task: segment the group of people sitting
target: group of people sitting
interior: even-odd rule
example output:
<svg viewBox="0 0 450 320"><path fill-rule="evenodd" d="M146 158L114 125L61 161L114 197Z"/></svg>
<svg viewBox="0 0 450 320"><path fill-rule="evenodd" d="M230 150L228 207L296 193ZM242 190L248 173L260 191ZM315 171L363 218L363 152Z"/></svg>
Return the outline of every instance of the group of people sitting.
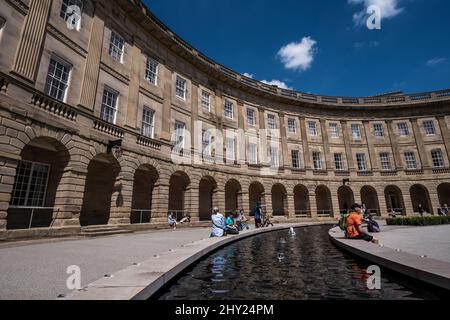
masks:
<svg viewBox="0 0 450 320"><path fill-rule="evenodd" d="M247 223L249 219L245 216L243 208L231 213L227 213L225 217L220 211L219 208L214 208L211 220L212 220L212 228L211 237L222 237L228 235L235 235L239 234L242 230L249 230L250 228Z"/></svg>

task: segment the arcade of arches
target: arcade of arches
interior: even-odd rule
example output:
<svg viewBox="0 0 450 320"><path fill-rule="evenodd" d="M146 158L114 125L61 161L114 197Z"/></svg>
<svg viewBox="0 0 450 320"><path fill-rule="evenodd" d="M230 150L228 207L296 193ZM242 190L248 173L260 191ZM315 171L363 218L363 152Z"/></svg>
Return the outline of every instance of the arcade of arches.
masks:
<svg viewBox="0 0 450 320"><path fill-rule="evenodd" d="M392 210L407 216L419 211L419 204L428 212L435 212L439 206L450 203L450 181L437 184L431 181L414 184L366 184L362 181L343 186L333 182L317 184L312 181L298 182L293 179L280 180L276 177L253 181L246 176L228 176L224 174L207 175L193 168L174 170L171 163L145 158L138 163L131 153L119 160L102 152L80 161L74 161L79 158L58 140L47 137L33 139L21 149L21 159L13 163L15 172L14 183L10 190L11 197L6 216L6 229L22 229L55 226L87 226L112 224L161 223L165 221L169 212L175 213L179 219L187 215L191 216L193 221L209 221L212 208L216 206L227 213L242 208L250 215L257 203L261 203L265 211L279 217L316 219L322 217L338 217L340 212L348 210L354 201L364 203L371 213L386 216ZM41 207L30 224L30 207Z"/></svg>

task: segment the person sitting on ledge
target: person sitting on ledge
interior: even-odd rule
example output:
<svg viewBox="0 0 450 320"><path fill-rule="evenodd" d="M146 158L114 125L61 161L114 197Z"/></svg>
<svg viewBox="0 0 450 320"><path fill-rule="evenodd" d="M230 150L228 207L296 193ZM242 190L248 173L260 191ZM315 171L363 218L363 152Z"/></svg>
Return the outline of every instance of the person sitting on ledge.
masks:
<svg viewBox="0 0 450 320"><path fill-rule="evenodd" d="M235 235L239 234L239 232L237 227L236 222L232 213L229 213L226 220L226 233L231 235Z"/></svg>
<svg viewBox="0 0 450 320"><path fill-rule="evenodd" d="M219 208L215 207L217 208L214 208L213 213L211 218L212 222L212 228L211 237L222 237L227 234L225 234L226 227L225 220L224 216L221 214Z"/></svg>
<svg viewBox="0 0 450 320"><path fill-rule="evenodd" d="M174 213L169 213L168 218L168 223L170 227L174 230L176 230L178 222L177 221L173 214Z"/></svg>
<svg viewBox="0 0 450 320"><path fill-rule="evenodd" d="M362 211L362 206L358 204L354 204L351 208L352 213L347 217L346 226L346 237L349 239L359 240L363 240L377 244L380 242L376 239L363 230L361 217Z"/></svg>

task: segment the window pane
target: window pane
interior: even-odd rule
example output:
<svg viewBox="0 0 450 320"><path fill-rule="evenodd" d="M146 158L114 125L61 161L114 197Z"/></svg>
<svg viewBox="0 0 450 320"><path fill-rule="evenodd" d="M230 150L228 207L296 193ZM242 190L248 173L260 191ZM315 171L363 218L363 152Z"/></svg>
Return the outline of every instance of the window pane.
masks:
<svg viewBox="0 0 450 320"><path fill-rule="evenodd" d="M111 123L115 123L115 122L117 107L118 94L109 90L105 89L103 96L102 106L101 113L101 119L107 122Z"/></svg>
<svg viewBox="0 0 450 320"><path fill-rule="evenodd" d="M11 204L14 206L43 207L45 203L45 198L48 182L50 167L49 165L25 161L21 161L18 166L12 196Z"/></svg>
<svg viewBox="0 0 450 320"><path fill-rule="evenodd" d="M148 58L147 57L146 72L146 80L155 85L157 84L158 64L155 60Z"/></svg>
<svg viewBox="0 0 450 320"><path fill-rule="evenodd" d="M81 17L80 13L82 13L83 7L83 2L80 0L63 0L63 1L60 12L60 16L63 20L67 22L70 18L70 23L71 23L74 29L80 29ZM68 8L72 6L76 6L80 9L79 12L76 10L71 10Z"/></svg>
<svg viewBox="0 0 450 320"><path fill-rule="evenodd" d="M51 97L62 102L64 102L68 85L68 81L71 68L68 64L63 63L55 59L51 59L48 72L46 86L46 93Z"/></svg>
<svg viewBox="0 0 450 320"><path fill-rule="evenodd" d="M111 35L109 53L111 57L115 60L122 62L123 58L124 48L124 39L114 32L112 32Z"/></svg>

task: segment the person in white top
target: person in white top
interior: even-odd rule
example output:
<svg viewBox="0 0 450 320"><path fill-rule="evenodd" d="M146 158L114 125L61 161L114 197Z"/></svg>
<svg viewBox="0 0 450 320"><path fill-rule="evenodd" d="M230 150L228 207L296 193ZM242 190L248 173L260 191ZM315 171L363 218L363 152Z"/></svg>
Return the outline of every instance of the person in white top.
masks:
<svg viewBox="0 0 450 320"><path fill-rule="evenodd" d="M219 208L215 207L217 208L214 208L211 220L212 220L212 228L211 237L223 237L225 232L226 227L225 222L225 218L220 212Z"/></svg>

